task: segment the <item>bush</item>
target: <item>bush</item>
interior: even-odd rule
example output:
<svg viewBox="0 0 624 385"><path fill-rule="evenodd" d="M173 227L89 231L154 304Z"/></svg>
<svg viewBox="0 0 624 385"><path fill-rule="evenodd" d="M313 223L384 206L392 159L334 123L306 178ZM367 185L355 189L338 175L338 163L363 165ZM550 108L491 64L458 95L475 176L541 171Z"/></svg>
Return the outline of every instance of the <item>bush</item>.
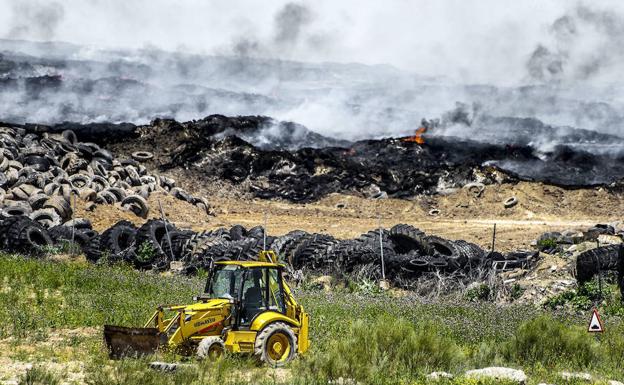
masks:
<svg viewBox="0 0 624 385"><path fill-rule="evenodd" d="M147 262L152 261L155 255L156 255L156 251L153 246L149 241L145 241L140 245L139 246L136 252L136 259L141 262Z"/></svg>
<svg viewBox="0 0 624 385"><path fill-rule="evenodd" d="M584 330L580 328L567 326L549 316L541 316L536 319L526 322L520 326L513 337L503 347L503 355L506 360L523 366L540 364L546 367L553 367L561 363L579 368L584 368L588 366L598 358L597 347L591 336Z"/></svg>
<svg viewBox="0 0 624 385"><path fill-rule="evenodd" d="M333 342L325 351L318 351L306 361L307 368L310 372L331 379L342 378L351 378L368 382L386 381L391 378L410 377L416 372L429 372L435 370L452 370L462 361L463 355L457 345L435 325L427 323L415 325L403 319L396 319L385 316L371 323L360 320L354 322L346 334Z"/></svg>
<svg viewBox="0 0 624 385"><path fill-rule="evenodd" d="M477 286L467 290L465 295L467 300L472 301L488 301L493 297L493 293L491 287L484 283Z"/></svg>
<svg viewBox="0 0 624 385"><path fill-rule="evenodd" d="M580 285L578 289L566 291L548 299L543 305L549 308L554 309L565 307L580 311L589 311L596 303L600 303L605 315L624 315L624 307L618 287L614 284L609 284L607 279L603 282L602 293L600 291L598 282L594 280Z"/></svg>
<svg viewBox="0 0 624 385"><path fill-rule="evenodd" d="M544 239L537 242L538 249L542 251L543 250L550 250L555 249L559 246L556 239L548 238L550 239Z"/></svg>
<svg viewBox="0 0 624 385"><path fill-rule="evenodd" d="M19 384L22 385L56 385L60 384L60 378L56 375L42 368L38 367L34 367L28 370L20 379Z"/></svg>

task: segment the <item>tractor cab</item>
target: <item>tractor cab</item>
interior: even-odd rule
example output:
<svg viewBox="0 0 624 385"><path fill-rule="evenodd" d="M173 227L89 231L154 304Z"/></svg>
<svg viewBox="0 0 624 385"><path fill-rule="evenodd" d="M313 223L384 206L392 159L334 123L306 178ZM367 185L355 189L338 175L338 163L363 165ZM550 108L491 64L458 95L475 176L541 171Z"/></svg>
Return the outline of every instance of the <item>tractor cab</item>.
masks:
<svg viewBox="0 0 624 385"><path fill-rule="evenodd" d="M248 328L256 316L267 311L276 312L284 315L287 313L286 298L282 277L283 266L271 263L261 262L245 262L234 261L230 262L217 262L209 273L204 295L199 298L203 300L224 299L232 301L234 305L232 317L232 326L239 328Z"/></svg>

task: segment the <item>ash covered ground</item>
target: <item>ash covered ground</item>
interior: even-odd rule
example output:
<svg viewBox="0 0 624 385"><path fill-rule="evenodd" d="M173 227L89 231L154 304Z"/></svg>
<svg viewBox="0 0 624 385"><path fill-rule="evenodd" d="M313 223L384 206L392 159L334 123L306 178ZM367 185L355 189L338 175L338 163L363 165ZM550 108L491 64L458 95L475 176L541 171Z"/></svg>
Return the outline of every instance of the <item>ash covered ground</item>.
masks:
<svg viewBox="0 0 624 385"><path fill-rule="evenodd" d="M590 152L584 145L590 148L608 147L613 149L624 143L619 137L582 130L569 130L565 137L575 145L557 145L547 152L536 148L526 140L535 135L545 135L554 129L534 119L481 118L522 128L522 134L512 143L491 143L434 134L443 127L432 128L431 134L424 134L422 144L412 141L410 137L361 140L352 142L330 138L314 133L300 125L260 116L245 116L231 117L212 115L203 119L181 123L173 120L159 119L148 125L138 126L131 124L93 124L23 125L26 129L35 132L61 132L71 128L81 140L92 141L126 153L139 150L155 152L154 166L163 171L187 170L204 180L220 179L241 186L260 198L280 198L295 202L312 202L332 193L356 193L369 198L391 197L400 198L446 193L474 182L487 184L512 183L522 180L576 188L604 185L618 190L624 175L624 157L617 151ZM463 115L456 110L451 116Z"/></svg>

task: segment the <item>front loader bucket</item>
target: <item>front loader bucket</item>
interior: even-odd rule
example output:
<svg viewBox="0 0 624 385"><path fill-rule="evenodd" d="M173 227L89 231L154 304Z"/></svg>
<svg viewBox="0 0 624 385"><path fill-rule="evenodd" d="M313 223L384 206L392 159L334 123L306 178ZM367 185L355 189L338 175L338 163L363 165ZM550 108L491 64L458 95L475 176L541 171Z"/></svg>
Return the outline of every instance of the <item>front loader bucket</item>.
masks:
<svg viewBox="0 0 624 385"><path fill-rule="evenodd" d="M147 355L155 353L159 346L164 345L167 340L166 335L162 333L156 328L133 328L109 325L104 325L104 337L108 350L110 358L115 359L126 357L135 357Z"/></svg>

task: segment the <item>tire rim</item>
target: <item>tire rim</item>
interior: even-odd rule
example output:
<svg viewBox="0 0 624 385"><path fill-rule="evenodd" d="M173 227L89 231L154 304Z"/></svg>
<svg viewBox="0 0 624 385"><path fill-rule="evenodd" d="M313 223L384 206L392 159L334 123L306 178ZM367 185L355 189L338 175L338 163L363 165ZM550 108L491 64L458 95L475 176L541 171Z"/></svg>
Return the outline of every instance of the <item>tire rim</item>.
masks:
<svg viewBox="0 0 624 385"><path fill-rule="evenodd" d="M291 349L289 337L282 333L278 332L272 335L268 340L267 345L267 355L270 360L274 362L283 362L287 360L290 355Z"/></svg>

